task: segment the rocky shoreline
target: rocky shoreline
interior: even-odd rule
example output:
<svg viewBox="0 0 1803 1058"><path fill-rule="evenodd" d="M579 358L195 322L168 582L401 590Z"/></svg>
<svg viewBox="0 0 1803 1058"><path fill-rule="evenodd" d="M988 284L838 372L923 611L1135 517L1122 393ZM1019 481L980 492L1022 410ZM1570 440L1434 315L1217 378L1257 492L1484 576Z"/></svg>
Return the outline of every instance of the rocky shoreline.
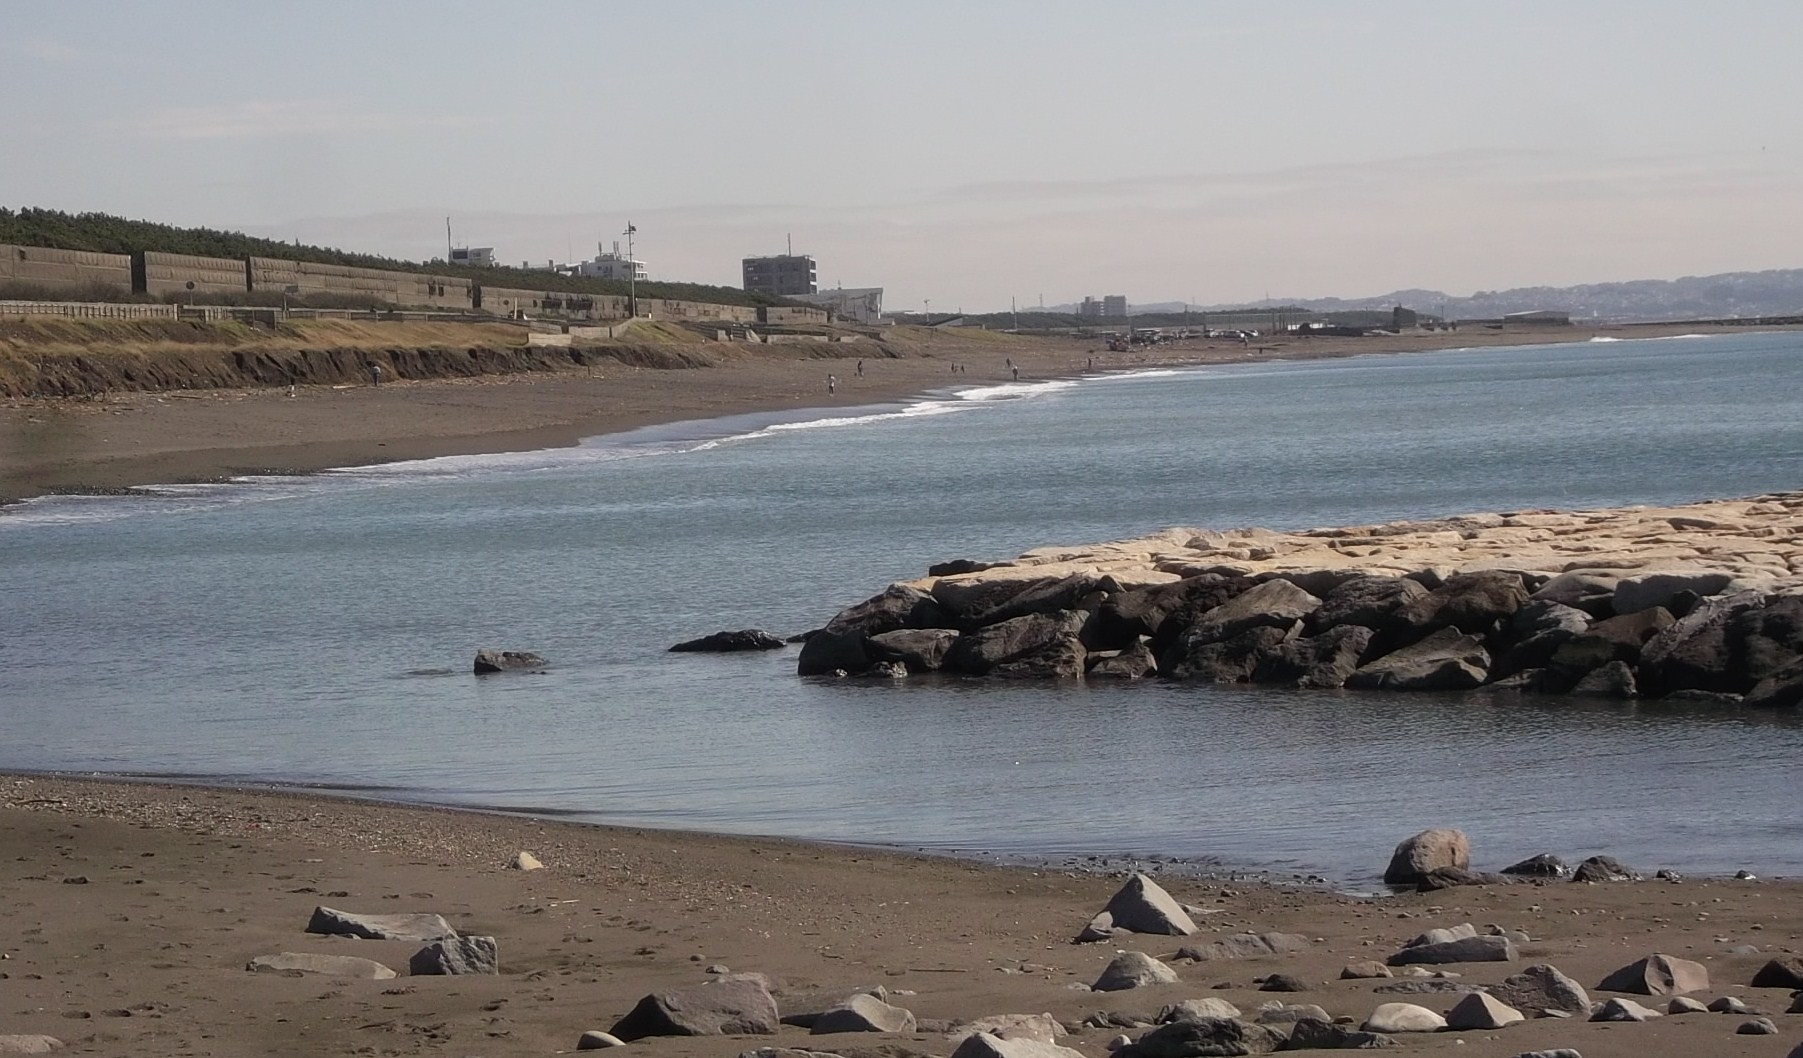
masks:
<svg viewBox="0 0 1803 1058"><path fill-rule="evenodd" d="M1301 688L1451 691L1491 688L1501 691L1784 707L1803 703L1803 492L1665 507L1641 506L1585 511L1529 510L1301 531L1170 529L1147 537L1086 547L1038 549L1006 562L951 561L842 611L803 643L798 674L900 678L932 673L1001 679L1168 679L1196 683L1254 683Z"/></svg>

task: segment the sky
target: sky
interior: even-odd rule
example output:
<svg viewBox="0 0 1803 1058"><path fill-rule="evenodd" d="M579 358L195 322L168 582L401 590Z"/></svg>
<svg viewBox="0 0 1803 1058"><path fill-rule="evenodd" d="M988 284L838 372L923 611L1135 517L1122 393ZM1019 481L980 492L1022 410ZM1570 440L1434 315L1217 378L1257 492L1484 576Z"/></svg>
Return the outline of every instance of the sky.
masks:
<svg viewBox="0 0 1803 1058"><path fill-rule="evenodd" d="M1510 0L1278 0L1096 3L906 0L788 0L784 3L297 0L290 2L3 0L0 4L0 206L35 206L230 229L418 260L444 254L448 216L458 245L492 246L503 263L579 260L635 225L634 249L655 279L738 285L742 256L794 251L815 256L822 286L883 286L889 310L991 311L1125 293L1133 303L1373 296L1419 286L1460 296L1481 290L1803 267L1802 4L1792 0Z"/></svg>

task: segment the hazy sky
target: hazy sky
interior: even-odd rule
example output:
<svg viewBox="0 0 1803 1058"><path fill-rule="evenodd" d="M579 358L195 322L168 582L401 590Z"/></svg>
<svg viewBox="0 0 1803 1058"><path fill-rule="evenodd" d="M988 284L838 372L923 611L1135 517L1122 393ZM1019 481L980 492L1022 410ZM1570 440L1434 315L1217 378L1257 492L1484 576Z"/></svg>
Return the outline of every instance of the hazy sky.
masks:
<svg viewBox="0 0 1803 1058"><path fill-rule="evenodd" d="M1419 285L1449 292L1803 266L1803 3L1666 0L1603 2L1322 0L1225 2L633 2L71 2L11 0L0 6L0 204L101 211L186 225L222 227L419 259L442 253L447 214L461 243L493 245L506 263L590 256L631 222L653 278L737 284L741 256L794 249L815 255L823 285L885 286L890 309L987 310L1121 292L1135 302L1372 295Z"/></svg>

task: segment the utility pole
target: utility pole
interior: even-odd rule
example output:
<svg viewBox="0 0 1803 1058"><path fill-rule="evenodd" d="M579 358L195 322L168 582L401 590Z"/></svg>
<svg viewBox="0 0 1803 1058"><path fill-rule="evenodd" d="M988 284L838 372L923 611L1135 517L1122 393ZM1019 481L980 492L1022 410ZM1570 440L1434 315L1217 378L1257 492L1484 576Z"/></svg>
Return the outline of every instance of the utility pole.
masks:
<svg viewBox="0 0 1803 1058"><path fill-rule="evenodd" d="M447 243L447 250L446 263L449 264L452 259L454 246L452 234L451 219L448 215L446 219Z"/></svg>
<svg viewBox="0 0 1803 1058"><path fill-rule="evenodd" d="M636 231L636 226L629 222L624 232L628 240L627 264L629 277L629 313L632 319L637 319L636 292L636 277L637 265L633 250L633 242Z"/></svg>
<svg viewBox="0 0 1803 1058"><path fill-rule="evenodd" d="M1018 313L1015 298L1011 296L1011 304L1012 326L1013 333L1019 334Z"/></svg>

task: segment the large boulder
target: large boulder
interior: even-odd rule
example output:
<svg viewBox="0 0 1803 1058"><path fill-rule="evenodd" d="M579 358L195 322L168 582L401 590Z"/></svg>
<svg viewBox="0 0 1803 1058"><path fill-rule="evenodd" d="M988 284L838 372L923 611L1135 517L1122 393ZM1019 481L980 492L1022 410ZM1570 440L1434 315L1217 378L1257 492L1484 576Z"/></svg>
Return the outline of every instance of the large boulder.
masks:
<svg viewBox="0 0 1803 1058"><path fill-rule="evenodd" d="M488 936L458 936L433 942L415 952L409 960L409 973L414 976L498 974L498 947L495 938Z"/></svg>
<svg viewBox="0 0 1803 1058"><path fill-rule="evenodd" d="M1270 580L1256 585L1198 617L1184 637L1194 643L1222 642L1259 628L1272 627L1287 630L1318 608L1322 600L1285 580Z"/></svg>
<svg viewBox="0 0 1803 1058"><path fill-rule="evenodd" d="M1280 1031L1267 1027L1224 1017L1175 1021L1151 1030L1136 1041L1115 1051L1115 1058L1205 1058L1209 1056L1270 1054L1282 1046L1286 1038Z"/></svg>
<svg viewBox="0 0 1803 1058"><path fill-rule="evenodd" d="M1550 666L1560 672L1583 674L1616 661L1631 665L1637 662L1645 643L1676 621L1663 607L1652 607L1599 621L1557 647L1550 659Z"/></svg>
<svg viewBox="0 0 1803 1058"><path fill-rule="evenodd" d="M0 1055L30 1055L49 1054L64 1047L63 1041L52 1036L39 1034L0 1034Z"/></svg>
<svg viewBox="0 0 1803 1058"><path fill-rule="evenodd" d="M992 679L1074 680L1084 677L1087 661L1087 652L1078 637L1073 633L996 664L985 673Z"/></svg>
<svg viewBox="0 0 1803 1058"><path fill-rule="evenodd" d="M1294 1023L1283 1050L1330 1049L1378 1049L1398 1046L1398 1041L1386 1034L1353 1029L1325 1020L1304 1017Z"/></svg>
<svg viewBox="0 0 1803 1058"><path fill-rule="evenodd" d="M1713 596L1725 589L1733 579L1730 573L1717 571L1657 571L1621 577L1615 588L1612 601L1614 611L1619 614L1629 614L1656 607L1667 608L1681 595L1687 593L1701 597Z"/></svg>
<svg viewBox="0 0 1803 1058"><path fill-rule="evenodd" d="M1572 874L1572 881L1585 883L1635 881L1640 880L1640 875L1626 867L1612 857L1604 855L1596 855L1581 861Z"/></svg>
<svg viewBox="0 0 1803 1058"><path fill-rule="evenodd" d="M426 913L361 915L317 905L304 932L314 934L351 937L362 939L428 942L458 935L448 922L439 915Z"/></svg>
<svg viewBox="0 0 1803 1058"><path fill-rule="evenodd" d="M1229 639L1217 640L1188 633L1158 660L1160 672L1171 678L1193 682L1240 683L1249 681L1259 666L1279 649L1289 636L1285 629L1268 626L1252 628Z"/></svg>
<svg viewBox="0 0 1803 1058"><path fill-rule="evenodd" d="M866 646L868 640L864 633L857 631L836 631L824 629L808 637L801 649L797 664L797 673L801 676L825 675L840 671L855 674L865 672L873 663Z"/></svg>
<svg viewBox="0 0 1803 1058"><path fill-rule="evenodd" d="M1063 1026L1052 1014L1043 1012L1035 1014L1006 1014L986 1016L956 1025L949 1034L953 1040L960 1041L969 1035L984 1033L1010 1040L1031 1040L1050 1044L1067 1034Z"/></svg>
<svg viewBox="0 0 1803 1058"><path fill-rule="evenodd" d="M540 655L526 651L479 649L474 657L473 670L474 674L488 674L509 671L522 671L543 669L548 665L548 661Z"/></svg>
<svg viewBox="0 0 1803 1058"><path fill-rule="evenodd" d="M1433 869L1445 867L1470 869L1470 839L1461 831L1454 828L1430 828L1405 839L1396 846L1384 874L1384 883L1392 885L1405 885L1417 883Z"/></svg>
<svg viewBox="0 0 1803 1058"><path fill-rule="evenodd" d="M864 651L875 660L901 663L911 672L929 672L938 670L959 634L955 630L935 629L900 629L869 636L864 644Z"/></svg>
<svg viewBox="0 0 1803 1058"><path fill-rule="evenodd" d="M1785 955L1770 959L1755 975L1750 983L1752 987L1803 990L1803 956Z"/></svg>
<svg viewBox="0 0 1803 1058"><path fill-rule="evenodd" d="M1710 987L1707 968L1700 963L1659 954L1653 954L1621 968L1607 976L1598 986L1599 990L1644 995L1671 996L1706 990Z"/></svg>
<svg viewBox="0 0 1803 1058"><path fill-rule="evenodd" d="M1257 683L1274 683L1303 688L1336 688L1342 686L1359 665L1375 634L1369 627L1352 624L1338 624L1314 636L1285 641L1258 663L1252 678Z"/></svg>
<svg viewBox="0 0 1803 1058"><path fill-rule="evenodd" d="M1583 675L1569 690L1572 695L1584 697L1630 699L1638 697L1638 687L1633 671L1625 661L1615 660Z"/></svg>
<svg viewBox="0 0 1803 1058"><path fill-rule="evenodd" d="M654 1036L689 1036L775 1034L779 1024L776 1003L763 983L747 976L725 978L713 983L647 995L607 1031L626 1042Z"/></svg>
<svg viewBox="0 0 1803 1058"><path fill-rule="evenodd" d="M1545 853L1541 853L1503 868L1501 873L1508 875L1554 878L1563 878L1571 873L1571 868L1555 855Z"/></svg>
<svg viewBox="0 0 1803 1058"><path fill-rule="evenodd" d="M933 597L917 589L902 585L892 585L881 593L840 612L825 626L824 631L841 634L856 634L862 637L873 636L903 628L950 627L951 621Z"/></svg>
<svg viewBox="0 0 1803 1058"><path fill-rule="evenodd" d="M1399 618L1416 637L1448 628L1472 635L1484 635L1501 622L1513 616L1527 600L1528 594L1524 580L1519 574L1500 570L1485 570L1452 575L1437 587L1407 604L1399 613Z"/></svg>
<svg viewBox="0 0 1803 1058"><path fill-rule="evenodd" d="M1309 938L1300 934L1276 932L1230 934L1204 944L1180 946L1174 958L1199 962L1251 958L1305 951L1311 946Z"/></svg>
<svg viewBox="0 0 1803 1058"><path fill-rule="evenodd" d="M916 1027L916 1018L912 1012L867 994L854 994L839 1005L820 1014L814 1021L810 1029L811 1034L823 1034L853 1032L878 1032L901 1033L913 1032Z"/></svg>
<svg viewBox="0 0 1803 1058"><path fill-rule="evenodd" d="M253 957L245 967L248 971L296 976L313 975L379 980L390 979L397 976L392 969L376 961L352 956L283 952L278 954Z"/></svg>
<svg viewBox="0 0 1803 1058"><path fill-rule="evenodd" d="M1379 1004L1361 1025L1362 1031L1386 1034L1428 1032L1436 1032L1447 1028L1447 1018L1433 1011L1415 1004L1396 1002Z"/></svg>
<svg viewBox="0 0 1803 1058"><path fill-rule="evenodd" d="M1743 704L1751 708L1789 708L1803 704L1803 660L1786 666L1763 678L1749 690L1743 700Z"/></svg>
<svg viewBox="0 0 1803 1058"><path fill-rule="evenodd" d="M1213 574L1202 574L1171 583L1117 593L1104 600L1084 629L1085 644L1096 650L1123 648L1142 636L1160 638L1168 618L1176 624L1187 626L1199 614L1213 609L1251 586L1244 578L1228 578ZM1175 635L1162 636L1166 641Z"/></svg>
<svg viewBox="0 0 1803 1058"><path fill-rule="evenodd" d="M1661 1016L1660 1012L1650 1009L1632 1001L1617 997L1613 997L1597 1005L1592 1011L1588 1020L1594 1022L1642 1022Z"/></svg>
<svg viewBox="0 0 1803 1058"><path fill-rule="evenodd" d="M1077 573L1062 578L1038 582L984 611L970 615L965 619L970 625L983 626L1030 614L1066 611L1092 611L1101 602L1098 589L1103 579L1092 573Z"/></svg>
<svg viewBox="0 0 1803 1058"><path fill-rule="evenodd" d="M1591 1006L1590 999L1582 986L1550 964L1534 964L1490 987L1488 994L1531 1017L1587 1014Z"/></svg>
<svg viewBox="0 0 1803 1058"><path fill-rule="evenodd" d="M1137 951L1123 951L1112 960L1091 987L1096 991L1121 991L1152 985L1178 983L1179 978L1175 971L1155 958Z"/></svg>
<svg viewBox="0 0 1803 1058"><path fill-rule="evenodd" d="M1487 675L1491 659L1480 638L1446 627L1409 646L1361 666L1346 680L1346 686L1364 689L1408 690L1462 690L1481 686Z"/></svg>
<svg viewBox="0 0 1803 1058"><path fill-rule="evenodd" d="M1741 672L1746 691L1751 691L1760 681L1803 663L1803 596L1787 595L1771 600L1766 606L1745 611L1730 622L1728 636L1732 655Z"/></svg>
<svg viewBox="0 0 1803 1058"><path fill-rule="evenodd" d="M1590 618L1604 619L1615 615L1614 596L1622 577L1620 571L1593 569L1579 569L1557 574L1530 594L1528 607L1538 603L1550 604L1581 611Z"/></svg>
<svg viewBox="0 0 1803 1058"><path fill-rule="evenodd" d="M1141 873L1135 873L1111 898L1102 913L1108 916L1112 927L1145 934L1172 935L1188 935L1197 931L1194 922L1177 901L1151 878Z"/></svg>
<svg viewBox="0 0 1803 1058"><path fill-rule="evenodd" d="M1529 669L1543 668L1551 663L1554 653L1567 642L1588 629L1591 619L1589 614L1574 607L1546 600L1530 600L1508 622L1503 646L1491 670L1492 677L1506 676Z"/></svg>
<svg viewBox="0 0 1803 1058"><path fill-rule="evenodd" d="M783 649L787 645L783 640L760 629L746 629L734 631L721 631L698 638L678 643L669 648L669 652L706 652L719 653Z"/></svg>
<svg viewBox="0 0 1803 1058"><path fill-rule="evenodd" d="M997 1036L986 1032L978 1032L965 1037L952 1053L951 1058L1085 1058L1081 1052L1052 1043L1026 1038Z"/></svg>
<svg viewBox="0 0 1803 1058"><path fill-rule="evenodd" d="M1056 578L1008 576L1001 570L970 575L942 578L934 583L930 593L945 616L947 626L968 630L981 626L980 617L997 610L1014 597L1049 584Z"/></svg>
<svg viewBox="0 0 1803 1058"><path fill-rule="evenodd" d="M997 666L1051 647L1064 646L1074 641L1087 615L1078 612L1066 611L1053 614L1031 614L1001 622L960 636L949 648L942 663L943 670L984 676Z"/></svg>
<svg viewBox="0 0 1803 1058"><path fill-rule="evenodd" d="M1140 640L1116 651L1092 652L1087 662L1086 675L1094 678L1115 679L1139 679L1158 674L1156 659L1147 641Z"/></svg>
<svg viewBox="0 0 1803 1058"><path fill-rule="evenodd" d="M1676 690L1697 690L1743 694L1755 683L1737 664L1730 650L1729 625L1739 616L1764 604L1763 595L1749 591L1707 599L1650 639L1642 649L1636 672L1643 695L1660 698Z"/></svg>
<svg viewBox="0 0 1803 1058"><path fill-rule="evenodd" d="M1458 1001L1446 1015L1446 1025L1453 1030L1490 1030L1497 1029L1526 1020L1522 1013L1491 995L1474 991Z"/></svg>
<svg viewBox="0 0 1803 1058"><path fill-rule="evenodd" d="M1501 936L1477 936L1435 943L1421 944L1403 948L1386 960L1391 966L1410 965L1434 965L1469 962L1514 961L1517 956L1515 946L1509 938Z"/></svg>
<svg viewBox="0 0 1803 1058"><path fill-rule="evenodd" d="M1162 1007L1155 1019L1159 1025L1182 1020L1198 1020L1210 1018L1240 1018L1241 1011L1229 1001L1216 997L1207 997L1196 999L1189 999Z"/></svg>
<svg viewBox="0 0 1803 1058"><path fill-rule="evenodd" d="M1321 604L1307 619L1308 630L1315 634L1343 625L1356 625L1387 632L1406 623L1401 615L1404 608L1418 598L1427 594L1427 589L1417 581L1408 578L1370 575L1360 575L1343 582L1323 597Z"/></svg>

